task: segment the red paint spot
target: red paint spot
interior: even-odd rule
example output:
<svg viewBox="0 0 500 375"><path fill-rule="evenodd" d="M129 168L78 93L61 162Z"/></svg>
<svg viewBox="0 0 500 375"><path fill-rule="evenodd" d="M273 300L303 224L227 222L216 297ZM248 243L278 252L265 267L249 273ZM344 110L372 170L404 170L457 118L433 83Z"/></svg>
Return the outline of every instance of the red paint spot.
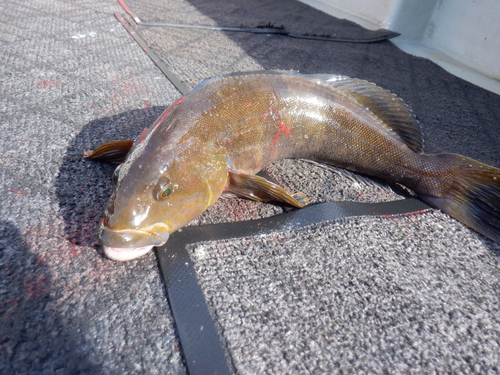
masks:
<svg viewBox="0 0 500 375"><path fill-rule="evenodd" d="M115 106L118 106L121 102L122 101L121 97L117 94L114 94L109 97L110 102Z"/></svg>
<svg viewBox="0 0 500 375"><path fill-rule="evenodd" d="M289 135L290 131L290 128L287 128L283 121L281 117L280 118L280 130L284 131L285 136L286 135Z"/></svg>
<svg viewBox="0 0 500 375"><path fill-rule="evenodd" d="M252 104L250 103L244 108L246 109L250 108Z"/></svg>
<svg viewBox="0 0 500 375"><path fill-rule="evenodd" d="M143 110L146 110L148 107L148 101L146 100L144 100L144 103Z"/></svg>
<svg viewBox="0 0 500 375"><path fill-rule="evenodd" d="M229 144L229 151L233 150L232 149L232 141L231 140L227 140L226 143Z"/></svg>
<svg viewBox="0 0 500 375"><path fill-rule="evenodd" d="M421 214L425 212L427 210L421 210L419 211L411 212L403 214L403 216L408 217L406 216L411 216Z"/></svg>
<svg viewBox="0 0 500 375"><path fill-rule="evenodd" d="M16 190L18 189L11 189L9 190L19 196L24 196L28 194L29 193L28 189Z"/></svg>
<svg viewBox="0 0 500 375"><path fill-rule="evenodd" d="M40 298L45 292L47 288L47 278L45 274L37 275L32 273L27 275L24 281L24 287L25 295L30 298Z"/></svg>
<svg viewBox="0 0 500 375"><path fill-rule="evenodd" d="M61 87L64 83L65 82L55 80L41 79L35 83L35 87L38 88L48 88Z"/></svg>
<svg viewBox="0 0 500 375"><path fill-rule="evenodd" d="M41 265L45 263L46 262L46 258L45 254L39 254L37 260L36 264L39 265Z"/></svg>
<svg viewBox="0 0 500 375"><path fill-rule="evenodd" d="M287 136L289 135L291 130L285 125L282 118L280 116L280 125L275 136L273 140L273 144L276 145L279 138L281 132L283 131L284 135Z"/></svg>
<svg viewBox="0 0 500 375"><path fill-rule="evenodd" d="M72 244L72 248L70 252L70 257L74 258L78 256L80 253L80 249L74 244Z"/></svg>
<svg viewBox="0 0 500 375"><path fill-rule="evenodd" d="M276 146L277 142L278 141L281 130L279 128L274 138L273 137L273 141L272 141L274 146Z"/></svg>
<svg viewBox="0 0 500 375"><path fill-rule="evenodd" d="M128 97L132 97L130 96L134 95L134 90L136 91L143 87L145 83L139 82L132 82L134 83L128 82L123 82L121 83L120 84L120 88L121 86L123 93L124 91L123 96ZM147 90L143 90L144 92L149 91Z"/></svg>

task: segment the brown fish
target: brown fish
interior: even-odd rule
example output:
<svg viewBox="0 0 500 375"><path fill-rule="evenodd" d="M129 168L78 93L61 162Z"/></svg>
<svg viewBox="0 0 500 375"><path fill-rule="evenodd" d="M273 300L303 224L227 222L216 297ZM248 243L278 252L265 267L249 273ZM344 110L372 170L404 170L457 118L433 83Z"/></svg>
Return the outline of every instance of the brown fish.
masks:
<svg viewBox="0 0 500 375"><path fill-rule="evenodd" d="M225 193L261 201L280 201L298 207L306 206L309 201L303 193L291 193L255 174L268 164L283 158L306 158L398 183L410 188L426 203L441 210L494 241L500 243L500 170L466 157L454 154L422 155L423 140L418 123L401 99L372 83L343 76L322 74L305 75L293 72L266 72L238 73L204 80L191 92L168 109L147 132L143 133L132 145L131 141L111 142L84 156L89 158L116 161L128 156L116 172L116 186L105 211L99 234L107 256L116 260L133 259L166 242L170 234L188 223L212 205Z"/></svg>

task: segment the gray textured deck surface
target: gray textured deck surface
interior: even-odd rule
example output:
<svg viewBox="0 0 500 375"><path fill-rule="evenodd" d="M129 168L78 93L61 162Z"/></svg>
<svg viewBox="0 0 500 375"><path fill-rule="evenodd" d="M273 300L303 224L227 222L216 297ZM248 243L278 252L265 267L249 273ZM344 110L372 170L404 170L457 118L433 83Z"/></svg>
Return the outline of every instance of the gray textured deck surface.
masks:
<svg viewBox="0 0 500 375"><path fill-rule="evenodd" d="M0 373L11 374L137 374L185 374L155 254L122 265L105 259L93 233L112 187L110 176L114 167L82 160L82 152L108 140L134 137L180 95L112 15L124 12L116 1L4 0L0 5L0 194ZM268 236L194 245L190 250L203 290L235 369L239 374L387 373L500 373L500 247L445 215L435 210L407 217L353 218ZM281 37L196 30L138 27L138 31L181 79L191 88L202 78L239 70L280 69L342 74L370 80L400 95L413 109L425 132L426 152L458 152L500 167L500 97L448 74L433 63L403 53L389 42L373 44L340 44L288 39ZM132 0L128 3L145 20L228 25L276 23L296 32L355 35L360 29L351 23L340 21L297 2L257 0L232 2ZM314 201L345 200L373 202L400 199L403 192L352 180L344 175L301 161L283 161L268 168L268 172L285 186L306 192ZM279 207L241 200L223 200L195 222L208 223L268 216L282 212Z"/></svg>

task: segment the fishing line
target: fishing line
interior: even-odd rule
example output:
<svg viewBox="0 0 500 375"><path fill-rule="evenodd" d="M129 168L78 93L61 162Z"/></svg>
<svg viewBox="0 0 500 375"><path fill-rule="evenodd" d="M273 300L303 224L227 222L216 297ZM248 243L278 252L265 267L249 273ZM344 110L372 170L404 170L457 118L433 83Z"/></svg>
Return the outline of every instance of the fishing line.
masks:
<svg viewBox="0 0 500 375"><path fill-rule="evenodd" d="M358 43L372 43L384 41L399 36L400 34L386 29L382 29L371 31L365 31L372 36L365 38L345 38L327 35L308 34L310 33L298 34L289 32L284 26L275 26L270 22L267 24L254 27L241 26L237 27L183 24L164 22L154 22L142 21L138 14L133 11L124 0L117 0L128 15L129 14L138 26L155 27L169 27L199 29L259 34L272 35L279 35L299 39L335 42ZM171 71L167 67L159 57L149 46L146 42L121 15L114 13L115 16L119 21L165 75L183 95L187 94L189 91L176 75Z"/></svg>
<svg viewBox="0 0 500 375"><path fill-rule="evenodd" d="M169 70L165 64L153 50L151 50L146 42L130 25L121 15L114 13L114 15L118 20L125 28L134 39L141 47L156 65L171 82L181 93L183 95L185 95L191 91L180 81L180 80L173 72Z"/></svg>
<svg viewBox="0 0 500 375"><path fill-rule="evenodd" d="M240 26L219 26L192 24L185 24L151 21L142 21L138 14L133 11L125 2L125 0L118 0L124 9L133 19L138 26L153 27L166 27L183 28L200 29L220 31L250 33L255 34L278 35L298 39L335 42L352 43L372 43L384 41L401 35L399 33L384 29L380 29L366 32L371 36L364 38L349 38L333 36L325 34L321 35L310 33L299 34L288 31L283 25L279 26L275 26L271 22L254 27Z"/></svg>

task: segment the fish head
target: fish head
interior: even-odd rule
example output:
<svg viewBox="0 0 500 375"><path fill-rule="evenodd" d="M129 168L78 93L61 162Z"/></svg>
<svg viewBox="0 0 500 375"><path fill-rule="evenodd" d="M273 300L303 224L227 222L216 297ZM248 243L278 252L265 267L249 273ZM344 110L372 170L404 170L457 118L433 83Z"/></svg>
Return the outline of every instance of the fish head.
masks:
<svg viewBox="0 0 500 375"><path fill-rule="evenodd" d="M227 178L227 164L225 156L206 148L186 144L167 150L147 150L137 157L131 156L116 172L116 185L104 213L104 217L98 228L98 234L106 255L113 260L124 261L134 259L148 253L153 247L165 244L171 234L191 221L217 201L226 186Z"/></svg>

